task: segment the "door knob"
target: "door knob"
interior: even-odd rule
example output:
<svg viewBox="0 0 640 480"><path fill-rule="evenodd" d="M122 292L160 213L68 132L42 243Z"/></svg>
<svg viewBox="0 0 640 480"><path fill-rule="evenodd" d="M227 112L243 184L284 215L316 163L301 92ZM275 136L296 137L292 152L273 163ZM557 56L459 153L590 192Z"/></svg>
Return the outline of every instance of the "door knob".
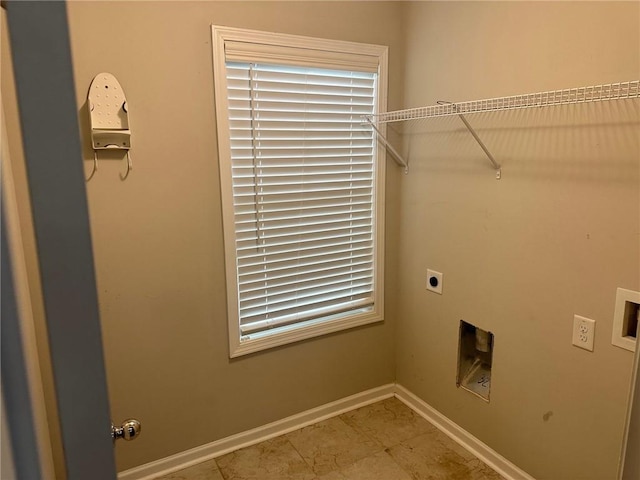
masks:
<svg viewBox="0 0 640 480"><path fill-rule="evenodd" d="M138 420L134 419L128 419L123 422L121 426L115 426L112 422L111 427L111 434L114 444L117 439L122 438L128 441L133 440L138 437L141 431L141 424Z"/></svg>

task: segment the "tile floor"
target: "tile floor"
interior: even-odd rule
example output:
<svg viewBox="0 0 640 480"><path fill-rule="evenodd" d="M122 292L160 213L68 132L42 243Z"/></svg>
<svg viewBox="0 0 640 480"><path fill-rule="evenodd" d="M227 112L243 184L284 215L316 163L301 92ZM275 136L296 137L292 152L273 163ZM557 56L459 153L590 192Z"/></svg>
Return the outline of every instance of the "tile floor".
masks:
<svg viewBox="0 0 640 480"><path fill-rule="evenodd" d="M160 478L158 480L422 480L502 480L501 476L440 432L432 425L395 398L390 398L343 414L287 434L222 456Z"/></svg>

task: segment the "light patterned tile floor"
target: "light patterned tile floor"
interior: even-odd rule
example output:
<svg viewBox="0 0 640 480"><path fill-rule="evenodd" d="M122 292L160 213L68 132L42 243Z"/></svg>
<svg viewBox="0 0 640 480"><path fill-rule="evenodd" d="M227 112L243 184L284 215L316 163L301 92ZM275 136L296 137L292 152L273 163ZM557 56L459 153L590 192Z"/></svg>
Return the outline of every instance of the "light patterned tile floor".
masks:
<svg viewBox="0 0 640 480"><path fill-rule="evenodd" d="M225 455L157 479L162 480L502 480L501 476L439 431L397 399L391 398L343 414L287 434Z"/></svg>

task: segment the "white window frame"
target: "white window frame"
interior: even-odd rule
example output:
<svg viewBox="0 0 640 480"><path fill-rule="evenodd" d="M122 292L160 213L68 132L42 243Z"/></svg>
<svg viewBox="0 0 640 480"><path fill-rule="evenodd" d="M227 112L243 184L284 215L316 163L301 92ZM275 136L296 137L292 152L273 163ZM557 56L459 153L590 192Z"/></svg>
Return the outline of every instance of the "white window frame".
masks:
<svg viewBox="0 0 640 480"><path fill-rule="evenodd" d="M387 107L388 47L377 45L322 39L286 34L281 34L212 25L212 43L221 191L222 196L227 296L227 307L230 357L235 357L298 341L384 320L384 246L385 150L375 142L374 160L376 172L374 206L374 305L370 311L352 314L335 318L328 317L277 331L241 337L239 313L235 231L233 199L231 152L227 93L225 48L246 44L251 49L250 44L268 53L266 63L279 63L277 58L290 47L296 52L287 60L295 62L301 59L300 53L307 49L312 50L334 62L338 62L352 54L372 56L377 60L378 68L376 113L385 112Z"/></svg>

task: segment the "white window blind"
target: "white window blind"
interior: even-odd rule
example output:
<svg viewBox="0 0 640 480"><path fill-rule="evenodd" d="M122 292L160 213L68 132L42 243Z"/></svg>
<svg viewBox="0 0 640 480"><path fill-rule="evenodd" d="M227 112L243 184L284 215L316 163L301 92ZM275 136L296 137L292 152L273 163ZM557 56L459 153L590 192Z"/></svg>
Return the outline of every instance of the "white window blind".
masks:
<svg viewBox="0 0 640 480"><path fill-rule="evenodd" d="M371 309L374 303L375 255L375 141L371 130L362 126L362 115L375 113L377 73L369 71L354 71L298 66L226 61L226 76L229 123L240 333L245 336L279 327Z"/></svg>

